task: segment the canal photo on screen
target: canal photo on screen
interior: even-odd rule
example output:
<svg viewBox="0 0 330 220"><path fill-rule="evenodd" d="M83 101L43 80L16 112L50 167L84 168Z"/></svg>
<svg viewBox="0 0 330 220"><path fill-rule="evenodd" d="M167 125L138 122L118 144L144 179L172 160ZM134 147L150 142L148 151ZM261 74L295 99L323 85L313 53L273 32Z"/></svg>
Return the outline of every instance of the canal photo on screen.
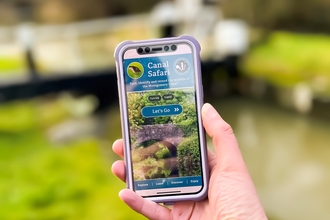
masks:
<svg viewBox="0 0 330 220"><path fill-rule="evenodd" d="M131 142L134 180L142 180L173 177L201 176L200 153L198 135L198 124L196 115L195 96L194 88L185 88L187 89L163 90L127 93L127 100Z"/></svg>

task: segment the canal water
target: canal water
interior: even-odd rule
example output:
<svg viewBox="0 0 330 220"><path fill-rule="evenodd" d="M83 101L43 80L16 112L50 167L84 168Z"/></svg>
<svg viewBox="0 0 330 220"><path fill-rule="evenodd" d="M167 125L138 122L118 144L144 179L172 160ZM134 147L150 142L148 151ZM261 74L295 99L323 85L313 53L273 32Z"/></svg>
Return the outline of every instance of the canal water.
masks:
<svg viewBox="0 0 330 220"><path fill-rule="evenodd" d="M240 97L215 100L211 102L217 109L225 120L232 125L244 157L257 189L260 198L270 220L290 220L294 219L305 220L316 219L321 220L330 218L330 121L321 120L308 116L295 113L282 108L274 104L262 103L249 99Z"/></svg>
<svg viewBox="0 0 330 220"><path fill-rule="evenodd" d="M306 115L302 115L268 102L262 102L244 97L228 97L210 101L214 105L221 115L232 127L237 138L244 158L254 182L263 205L270 220L309 220L313 219L322 220L330 219L330 120L322 120ZM113 106L110 116L113 128L111 134L120 137L118 126L120 126L118 107ZM208 139L208 147L213 149L212 142Z"/></svg>

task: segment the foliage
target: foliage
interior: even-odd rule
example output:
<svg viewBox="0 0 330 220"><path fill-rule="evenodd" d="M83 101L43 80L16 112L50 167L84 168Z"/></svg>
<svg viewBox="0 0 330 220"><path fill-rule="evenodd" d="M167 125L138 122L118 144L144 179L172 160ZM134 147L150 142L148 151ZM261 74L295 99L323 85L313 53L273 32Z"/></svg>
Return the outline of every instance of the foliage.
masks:
<svg viewBox="0 0 330 220"><path fill-rule="evenodd" d="M161 170L162 177L163 176L165 177L163 178L169 177L172 171L170 170L172 169L165 169L165 168Z"/></svg>
<svg viewBox="0 0 330 220"><path fill-rule="evenodd" d="M12 76L15 75L20 76L24 74L27 70L27 67L23 56L21 57L0 57L0 76L8 75Z"/></svg>
<svg viewBox="0 0 330 220"><path fill-rule="evenodd" d="M38 98L33 100L11 102L0 105L0 164L1 168L0 173L0 219L102 219L144 219L128 208L116 195L126 185L110 173L111 161L105 160L103 149L100 153L100 142L95 138L83 138L67 144L57 145L50 143L46 138L42 129L47 128L69 117L68 111L60 104L60 100ZM107 132L112 134L111 139L116 139L116 132Z"/></svg>
<svg viewBox="0 0 330 220"><path fill-rule="evenodd" d="M157 153L156 151L156 155L157 159L163 159L170 158L170 152L168 148L163 145L163 147L161 147L161 148Z"/></svg>
<svg viewBox="0 0 330 220"><path fill-rule="evenodd" d="M183 132L183 136L185 137L189 137L197 133L198 132L197 121L195 122L190 125L178 125L181 129Z"/></svg>
<svg viewBox="0 0 330 220"><path fill-rule="evenodd" d="M326 0L303 1L299 0L251 0L247 1L241 0L235 0L221 5L221 8L227 18L240 18L255 26L270 29L290 30L311 31L325 32L330 30L330 2Z"/></svg>
<svg viewBox="0 0 330 220"><path fill-rule="evenodd" d="M35 129L49 127L63 120L68 118L70 115L69 111L61 104L60 97L59 99L50 101L46 101L42 99L38 99L26 101L16 101L10 102L0 106L0 132L11 133L19 133Z"/></svg>
<svg viewBox="0 0 330 220"><path fill-rule="evenodd" d="M134 163L134 179L137 180L141 180L159 178L165 178L169 176L171 172L171 170L165 168L164 160L156 160L158 159L152 157L148 157L148 158L142 161Z"/></svg>
<svg viewBox="0 0 330 220"><path fill-rule="evenodd" d="M37 114L35 106L32 102L28 102L23 104L22 102L11 102L13 103L9 103L6 105L1 105L0 108L0 131L5 132L20 132L34 128L37 126L37 118L36 116Z"/></svg>
<svg viewBox="0 0 330 220"><path fill-rule="evenodd" d="M140 94L136 93L129 93L131 94L127 94L127 98L128 112L129 123L131 127L136 127L144 122L141 116L141 111L144 106L143 105L141 98L142 98Z"/></svg>
<svg viewBox="0 0 330 220"><path fill-rule="evenodd" d="M158 178L165 178L169 176L171 172L171 168L168 162L167 164L165 160L171 157L169 149L163 144L161 143L155 143L154 142L153 147L157 147L155 152L150 152L149 156L145 157L145 152L142 157L141 155L141 151L139 150L145 150L145 149L141 147L132 151L132 158L134 170L134 176L135 180L140 180Z"/></svg>
<svg viewBox="0 0 330 220"><path fill-rule="evenodd" d="M196 176L201 175L200 153L198 137L196 136L198 135L189 138L185 138L185 139L182 143L181 142L177 148L178 150L177 155L178 153L178 165L179 175L182 176Z"/></svg>
<svg viewBox="0 0 330 220"><path fill-rule="evenodd" d="M174 123L177 124L190 125L194 126L196 123L195 119L196 115L195 105L194 101L194 93L193 89L188 89L181 91L167 90L151 91L139 93L132 93L128 94L128 101L129 121L131 126L136 127L143 125L162 124ZM180 104L183 108L182 114L175 116L169 116L150 118L145 118L141 115L141 111L144 107L151 106L169 105L172 104ZM162 99L159 101L153 102L149 101L148 96L158 96L163 97L163 95L167 95L172 94L174 98L171 100L166 100Z"/></svg>
<svg viewBox="0 0 330 220"><path fill-rule="evenodd" d="M284 32L274 32L265 43L255 46L244 59L242 63L242 70L246 75L259 78L266 80L275 85L284 86L291 86L299 82L304 82L311 83L320 79L326 84L330 84L330 63L328 59L330 56L330 51L327 49L330 48L330 37L322 35L300 34L296 34Z"/></svg>
<svg viewBox="0 0 330 220"><path fill-rule="evenodd" d="M181 103L182 109L183 107L183 111L181 114L174 116L172 116L172 122L174 123L181 128L182 128L185 137L188 137L194 133L195 133L198 131L197 124L197 118L196 107L194 104L188 103Z"/></svg>
<svg viewBox="0 0 330 220"><path fill-rule="evenodd" d="M92 138L78 140L72 143L60 146L55 146L47 141L40 131L26 131L22 133L6 134L0 134L0 166L4 169L0 169L0 219L97 219L101 220L112 219L145 219L132 211L116 196L120 190L126 185L110 173L110 164L101 154L99 150L99 142Z"/></svg>

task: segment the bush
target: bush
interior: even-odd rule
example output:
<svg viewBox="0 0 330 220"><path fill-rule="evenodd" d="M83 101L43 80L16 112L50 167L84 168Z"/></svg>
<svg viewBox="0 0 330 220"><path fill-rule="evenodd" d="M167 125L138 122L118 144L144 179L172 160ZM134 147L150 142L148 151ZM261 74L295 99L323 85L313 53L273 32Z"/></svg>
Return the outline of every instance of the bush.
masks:
<svg viewBox="0 0 330 220"><path fill-rule="evenodd" d="M180 125L180 124L176 126L180 127L183 132L183 136L186 137L190 137L196 134L197 134L198 130L197 123L192 124L194 125Z"/></svg>
<svg viewBox="0 0 330 220"><path fill-rule="evenodd" d="M199 143L197 135L196 136L188 138L186 138L183 142L178 145L178 164L179 176L197 176L201 175L200 151L199 147Z"/></svg>
<svg viewBox="0 0 330 220"><path fill-rule="evenodd" d="M148 158L140 162L134 164L134 179L137 180L153 179L158 178L165 178L169 176L171 172L171 170L164 167L164 160L157 160L156 158L148 157Z"/></svg>
<svg viewBox="0 0 330 220"><path fill-rule="evenodd" d="M170 152L168 148L163 145L164 146L160 148L162 149L157 152L156 153L156 157L159 159L163 159L170 158Z"/></svg>

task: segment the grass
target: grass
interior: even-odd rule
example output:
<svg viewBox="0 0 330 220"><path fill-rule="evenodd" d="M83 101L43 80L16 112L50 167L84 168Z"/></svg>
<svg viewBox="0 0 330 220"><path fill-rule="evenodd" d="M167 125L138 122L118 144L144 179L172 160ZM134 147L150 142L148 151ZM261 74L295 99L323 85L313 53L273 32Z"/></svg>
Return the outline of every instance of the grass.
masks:
<svg viewBox="0 0 330 220"><path fill-rule="evenodd" d="M322 79L330 84L330 64L329 60L330 54L330 37L325 35L300 34L284 32L274 32L269 37L266 42L254 46L242 62L242 69L245 74L252 77L264 79L274 85L283 86L291 86L297 83L302 82L312 83L315 79Z"/></svg>
<svg viewBox="0 0 330 220"><path fill-rule="evenodd" d="M0 219L139 219L139 217L125 206L120 200L117 195L120 189L126 186L110 173L110 163L101 155L98 141L94 139L85 139L74 142L65 146L51 146L39 132L25 132L24 134L8 135L0 134L0 141L1 151L0 160L0 164L2 168L0 172Z"/></svg>
<svg viewBox="0 0 330 220"><path fill-rule="evenodd" d="M14 102L0 106L0 192L0 219L10 220L41 219L80 219L116 220L145 219L126 206L118 197L118 192L126 186L112 174L110 170L112 161L118 158L113 155L107 157L104 152L103 141L93 137L85 137L70 143L60 144L50 143L46 137L43 123L49 126L51 122L57 121L61 114L50 113L42 117L44 122L40 123L41 118L35 113L42 109L51 109L50 104L56 112L56 103L41 104L35 100L24 102ZM12 120L17 129L8 122ZM57 110L62 111L57 105Z"/></svg>
<svg viewBox="0 0 330 220"><path fill-rule="evenodd" d="M27 68L26 63L24 59L20 58L10 57L12 58L6 57L0 57L0 76L17 75L21 75L25 73L23 72L27 70Z"/></svg>
<svg viewBox="0 0 330 220"><path fill-rule="evenodd" d="M0 105L0 132L13 133L19 133L35 129L40 129L50 127L63 120L67 119L70 115L68 109L63 105L59 99L50 101L42 100L34 99L36 100L20 101L15 101L7 103L4 105Z"/></svg>

